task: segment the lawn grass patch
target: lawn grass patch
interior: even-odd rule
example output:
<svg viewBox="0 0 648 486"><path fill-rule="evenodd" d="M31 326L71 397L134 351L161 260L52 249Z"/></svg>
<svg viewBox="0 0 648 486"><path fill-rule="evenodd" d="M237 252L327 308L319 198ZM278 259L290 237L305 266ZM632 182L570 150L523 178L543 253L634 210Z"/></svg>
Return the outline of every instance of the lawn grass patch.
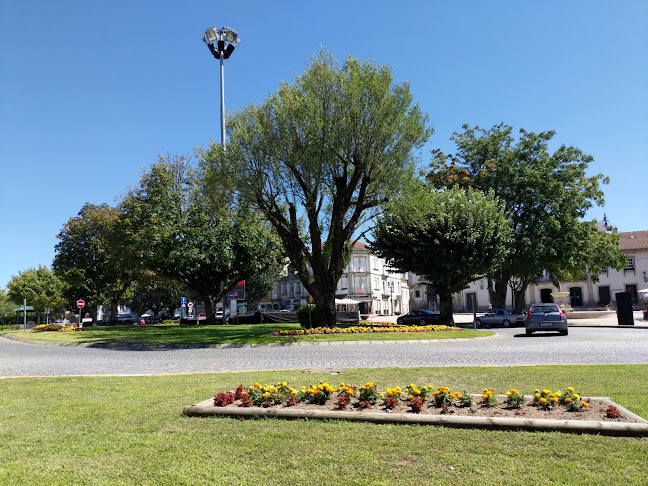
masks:
<svg viewBox="0 0 648 486"><path fill-rule="evenodd" d="M228 343L239 344L343 341L392 340L415 340L465 338L494 335L493 331L478 331L466 329L459 331L439 331L423 332L340 334L297 336L271 336L273 331L283 329L301 329L300 324L278 324L256 324L197 326L162 325L158 326L108 326L86 327L83 332L40 332L31 330L23 331L7 331L7 335L42 341L67 343L140 344L166 345L183 344L189 345L198 344L224 344Z"/></svg>
<svg viewBox="0 0 648 486"><path fill-rule="evenodd" d="M574 385L584 396L610 396L615 402L648 419L648 365L481 367L347 370L339 374L303 371L218 373L144 377L85 377L0 379L0 386L0 484L341 484L392 484L396 481L417 484L533 484L540 478L555 484L641 484L648 475L648 440L552 433L509 432L330 421L241 420L222 418L189 418L182 415L182 408L240 384L290 382L295 386L308 385L324 380L333 384L375 382L382 388L416 382L477 392L486 387L502 392L513 386L527 394L537 387L564 389Z"/></svg>

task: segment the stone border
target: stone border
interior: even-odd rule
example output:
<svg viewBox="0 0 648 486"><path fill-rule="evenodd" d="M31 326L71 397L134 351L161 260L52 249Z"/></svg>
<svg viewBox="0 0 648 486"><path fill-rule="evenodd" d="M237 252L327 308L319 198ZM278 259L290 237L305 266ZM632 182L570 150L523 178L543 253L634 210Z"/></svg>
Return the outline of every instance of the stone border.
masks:
<svg viewBox="0 0 648 486"><path fill-rule="evenodd" d="M299 410L290 408L232 407L215 407L211 398L197 404L184 407L183 414L191 417L196 416L202 417L213 416L247 418L270 417L289 419L301 419L340 420L378 423L432 425L456 428L472 428L494 430L535 431L556 431L570 433L633 437L648 437L648 421L611 401L609 397L589 397L600 401L607 405L613 405L625 416L637 421L639 423L571 420L481 417L392 413L382 413L362 411Z"/></svg>
<svg viewBox="0 0 648 486"><path fill-rule="evenodd" d="M250 343L193 344L172 344L118 343L71 343L44 341L0 334L0 337L11 341L29 344L49 345L53 346L78 347L105 349L144 351L187 349L217 349L271 347L310 346L353 346L363 344L407 344L441 342L471 341L501 338L503 337L495 333L490 336L481 336L465 338L430 339L418 340L414 339L400 340L379 340L345 341L299 342Z"/></svg>

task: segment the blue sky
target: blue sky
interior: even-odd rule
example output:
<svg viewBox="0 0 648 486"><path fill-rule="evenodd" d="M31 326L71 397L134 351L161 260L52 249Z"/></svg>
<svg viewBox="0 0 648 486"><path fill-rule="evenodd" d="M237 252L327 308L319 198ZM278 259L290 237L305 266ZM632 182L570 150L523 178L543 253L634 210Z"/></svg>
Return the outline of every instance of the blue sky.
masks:
<svg viewBox="0 0 648 486"><path fill-rule="evenodd" d="M453 152L449 137L465 123L489 127L500 122L534 131L557 130L556 144L574 145L595 157L591 172L609 175L605 207L592 209L587 217L601 220L604 212L619 231L648 230L647 203L648 67L648 4L645 0L617 1L463 1L359 2L264 1L228 2L35 0L27 1L0 0L0 220L4 233L0 241L0 287L21 270L52 263L57 234L68 219L76 215L85 202L112 204L138 178L139 166L152 164L159 153L187 153L220 137L218 63L200 40L206 27L227 25L237 31L243 40L225 66L226 109L231 110L262 100L283 81L303 72L310 57L324 47L341 60L349 55L392 66L396 82L409 81L415 99L429 115L436 131L421 154L426 162L433 147Z"/></svg>

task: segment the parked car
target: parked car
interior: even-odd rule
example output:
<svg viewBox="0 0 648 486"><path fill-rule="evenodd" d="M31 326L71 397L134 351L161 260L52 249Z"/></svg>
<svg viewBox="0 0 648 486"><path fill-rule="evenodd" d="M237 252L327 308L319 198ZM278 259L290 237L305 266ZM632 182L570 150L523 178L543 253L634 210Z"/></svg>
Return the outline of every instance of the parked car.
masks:
<svg viewBox="0 0 648 486"><path fill-rule="evenodd" d="M534 332L539 331L557 331L564 336L568 335L568 322L566 316L557 304L534 304L529 309L525 322L526 335L529 336Z"/></svg>
<svg viewBox="0 0 648 486"><path fill-rule="evenodd" d="M491 326L499 326L508 327L513 325L520 326L524 326L525 314L521 313L513 313L506 309L492 309L485 314L476 316L476 326L479 327L486 325Z"/></svg>
<svg viewBox="0 0 648 486"><path fill-rule="evenodd" d="M440 324L440 315L428 310L413 310L406 314L397 318L397 325L436 325Z"/></svg>
<svg viewBox="0 0 648 486"><path fill-rule="evenodd" d="M128 313L124 313L122 314L118 314L118 323L121 324L140 324L140 317L135 314Z"/></svg>

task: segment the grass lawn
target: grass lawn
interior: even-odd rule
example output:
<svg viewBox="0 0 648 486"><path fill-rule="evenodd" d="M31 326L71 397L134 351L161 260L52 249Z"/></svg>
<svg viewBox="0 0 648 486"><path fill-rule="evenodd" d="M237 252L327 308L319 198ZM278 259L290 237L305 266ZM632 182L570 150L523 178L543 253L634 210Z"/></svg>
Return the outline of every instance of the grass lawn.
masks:
<svg viewBox="0 0 648 486"><path fill-rule="evenodd" d="M183 326L114 326L86 327L83 332L40 332L29 330L4 331L6 334L24 338L44 341L72 343L76 342L93 343L203 344L232 343L265 343L288 342L342 341L381 340L406 340L464 338L493 335L492 331L478 331L467 329L454 331L391 333L343 334L300 336L271 336L272 332L279 329L300 329L299 324L254 324L249 325Z"/></svg>
<svg viewBox="0 0 648 486"><path fill-rule="evenodd" d="M29 378L0 380L0 485L44 484L166 484L173 485L220 484L269 485L320 484L451 484L455 485L508 484L644 484L648 474L648 440L556 433L493 431L420 426L311 421L287 421L276 419L244 420L221 418L189 418L181 415L183 405L195 403L239 384L289 382L294 386L309 385L322 380L360 384L370 379L382 389L388 386L404 386L411 382L450 386L454 389L477 392L487 386L500 393L513 386L528 394L536 387L563 389L574 385L584 396L606 396L644 417L648 417L648 365L484 367L349 370L337 375L302 371L229 373L142 377L107 377Z"/></svg>

